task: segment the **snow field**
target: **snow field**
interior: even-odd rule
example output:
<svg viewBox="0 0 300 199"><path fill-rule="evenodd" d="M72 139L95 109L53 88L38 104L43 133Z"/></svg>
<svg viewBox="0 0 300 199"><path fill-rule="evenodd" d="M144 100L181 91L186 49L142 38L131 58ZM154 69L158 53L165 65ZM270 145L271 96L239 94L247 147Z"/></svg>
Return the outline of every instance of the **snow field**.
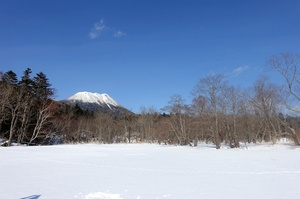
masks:
<svg viewBox="0 0 300 199"><path fill-rule="evenodd" d="M209 145L201 145L195 148L183 146L165 146L145 144L136 144L128 145L124 144L102 145L87 144L83 145L68 145L0 148L0 165L1 175L0 198L11 199L66 199L70 198L87 199L121 199L192 198L286 198L300 198L299 186L300 182L300 149L289 144L284 143L276 145L251 145L247 148L231 149L224 148L217 150Z"/></svg>

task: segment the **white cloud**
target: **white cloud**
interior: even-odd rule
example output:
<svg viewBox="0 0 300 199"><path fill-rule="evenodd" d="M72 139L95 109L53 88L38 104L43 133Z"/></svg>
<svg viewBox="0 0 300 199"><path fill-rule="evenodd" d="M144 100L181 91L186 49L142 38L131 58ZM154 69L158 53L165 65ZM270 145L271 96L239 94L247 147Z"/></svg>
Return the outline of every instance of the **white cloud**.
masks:
<svg viewBox="0 0 300 199"><path fill-rule="evenodd" d="M101 18L100 22L95 23L94 27L91 30L89 34L89 36L91 39L95 39L97 37L103 32L108 29L105 25L104 22L103 18L102 20Z"/></svg>
<svg viewBox="0 0 300 199"><path fill-rule="evenodd" d="M102 18L99 22L95 23L94 27L90 30L89 35L90 39L94 39L101 35L104 31L107 31L111 33L114 31L112 28L108 28L104 23L104 21ZM115 32L113 35L113 37L120 38L118 37L124 36L127 34L123 32L119 30L120 31Z"/></svg>
<svg viewBox="0 0 300 199"><path fill-rule="evenodd" d="M125 36L127 34L122 32L122 31L119 31L115 32L116 33L112 36L119 38L117 37Z"/></svg>
<svg viewBox="0 0 300 199"><path fill-rule="evenodd" d="M232 76L237 76L249 68L247 65L246 66L242 66L237 68L233 70L232 74L234 75Z"/></svg>

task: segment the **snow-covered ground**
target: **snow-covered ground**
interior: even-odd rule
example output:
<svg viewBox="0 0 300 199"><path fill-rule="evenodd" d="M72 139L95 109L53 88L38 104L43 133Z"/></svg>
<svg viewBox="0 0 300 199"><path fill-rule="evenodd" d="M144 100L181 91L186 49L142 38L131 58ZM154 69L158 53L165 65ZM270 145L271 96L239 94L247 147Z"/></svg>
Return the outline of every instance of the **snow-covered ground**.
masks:
<svg viewBox="0 0 300 199"><path fill-rule="evenodd" d="M241 198L245 199L260 198L282 199L287 198L300 198L300 149L288 143L283 143L276 145L252 145L247 148L231 149L224 148L217 150L211 145L202 145L194 148L185 146L162 146L154 144L130 144L97 145L93 144L77 145L70 145L0 148L0 199L7 199L129 199L162 199L167 198L188 199L219 198L226 199Z"/></svg>

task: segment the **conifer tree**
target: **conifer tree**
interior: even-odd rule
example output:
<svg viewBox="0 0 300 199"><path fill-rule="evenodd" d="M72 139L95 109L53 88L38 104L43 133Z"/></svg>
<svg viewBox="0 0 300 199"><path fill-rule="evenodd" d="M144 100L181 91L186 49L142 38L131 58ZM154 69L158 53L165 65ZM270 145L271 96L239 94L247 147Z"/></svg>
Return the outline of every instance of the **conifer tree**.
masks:
<svg viewBox="0 0 300 199"><path fill-rule="evenodd" d="M5 82L6 84L15 85L19 82L18 81L16 73L14 73L14 72L10 70L11 71L6 72L3 76L1 81Z"/></svg>
<svg viewBox="0 0 300 199"><path fill-rule="evenodd" d="M37 99L44 100L51 98L54 94L54 91L52 87L51 89L51 83L50 85L49 80L43 72L37 73L33 80L33 91Z"/></svg>
<svg viewBox="0 0 300 199"><path fill-rule="evenodd" d="M17 143L19 143L23 142L25 137L26 137L26 134L29 130L31 119L34 112L34 102L32 92L32 86L33 80L29 77L32 72L30 68L27 68L23 73L23 75L20 80L18 84L20 92L19 94L20 94L23 99L23 103L20 114L20 126L18 129L17 133L18 137L17 139Z"/></svg>

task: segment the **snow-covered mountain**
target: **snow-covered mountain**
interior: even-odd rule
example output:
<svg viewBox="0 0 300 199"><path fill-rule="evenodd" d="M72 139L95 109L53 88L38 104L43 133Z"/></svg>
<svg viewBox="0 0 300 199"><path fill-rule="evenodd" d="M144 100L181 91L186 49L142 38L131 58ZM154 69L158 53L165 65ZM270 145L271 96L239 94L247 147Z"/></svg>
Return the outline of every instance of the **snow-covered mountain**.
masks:
<svg viewBox="0 0 300 199"><path fill-rule="evenodd" d="M113 115L122 115L128 113L132 113L118 103L106 93L101 94L97 93L85 92L79 92L74 95L66 99L61 101L62 102L66 104L73 105L75 106L77 104L81 109L90 111L91 112L102 112L109 113Z"/></svg>
<svg viewBox="0 0 300 199"><path fill-rule="evenodd" d="M97 104L101 106L105 105L109 107L111 110L111 106L120 106L116 101L107 94L105 93L101 94L97 93L85 92L79 92L74 95L66 99L66 100L70 101L74 101L75 102L79 101L87 103L92 103Z"/></svg>

